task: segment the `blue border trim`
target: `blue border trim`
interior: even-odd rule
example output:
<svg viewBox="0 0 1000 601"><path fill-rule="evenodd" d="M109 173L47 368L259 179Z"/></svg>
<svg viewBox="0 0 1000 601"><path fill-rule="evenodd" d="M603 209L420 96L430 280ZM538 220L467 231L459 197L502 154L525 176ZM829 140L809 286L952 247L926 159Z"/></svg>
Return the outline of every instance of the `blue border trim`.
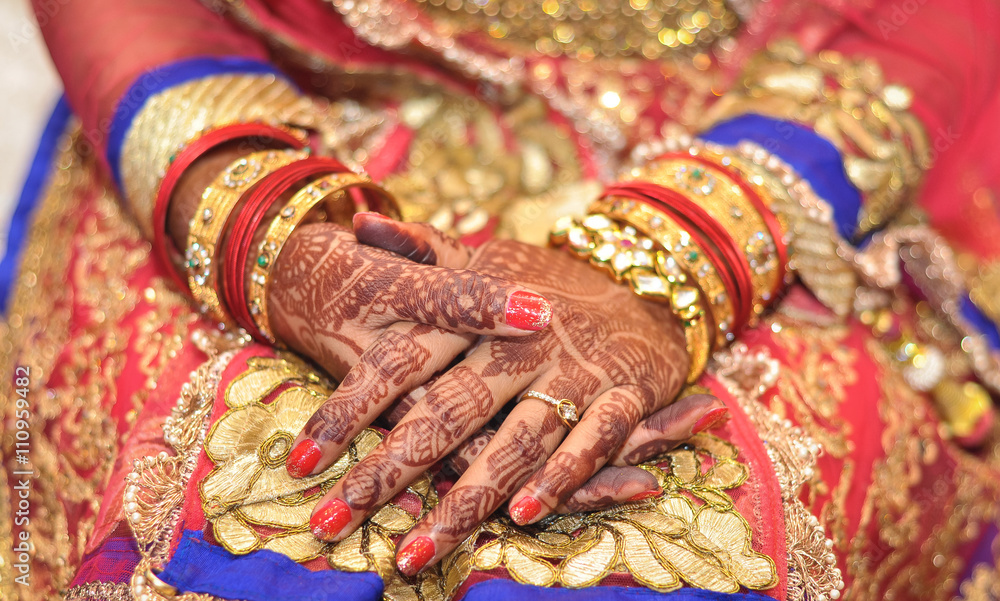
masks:
<svg viewBox="0 0 1000 601"><path fill-rule="evenodd" d="M311 571L288 557L269 550L257 550L244 555L233 555L220 546L206 542L201 532L196 530L185 530L175 552L159 578L183 592L199 592L230 599L239 599L248 601L381 601L384 584L377 574L368 572L354 573L331 570Z"/></svg>
<svg viewBox="0 0 1000 601"><path fill-rule="evenodd" d="M8 231L6 252L0 262L0 313L6 315L9 308L10 295L16 282L20 266L20 259L29 236L34 211L49 180L53 161L55 157L59 140L65 130L72 114L64 95L57 102L43 131L15 208Z"/></svg>
<svg viewBox="0 0 1000 601"><path fill-rule="evenodd" d="M278 69L269 63L243 57L197 57L159 66L140 75L120 99L109 127L106 151L106 156L115 183L121 191L120 161L125 138L133 120L151 97L169 88L197 79L225 73L268 74L285 77Z"/></svg>
<svg viewBox="0 0 1000 601"><path fill-rule="evenodd" d="M996 324L979 309L967 294L963 294L960 300L960 310L963 317L977 330L984 336L992 351L996 351L1000 350L1000 333Z"/></svg>
<svg viewBox="0 0 1000 601"><path fill-rule="evenodd" d="M815 192L830 204L834 211L834 218L839 232L844 240L855 241L862 202L862 194L850 183L843 166L843 158L835 146L808 128L793 122L780 120L756 114L747 114L719 124L699 136L704 140L733 147L743 140L754 142L779 157L795 169L798 174L809 182Z"/></svg>
<svg viewBox="0 0 1000 601"><path fill-rule="evenodd" d="M657 599L675 601L773 601L772 597L752 592L744 593L721 593L685 587L668 593L662 593L640 587L599 586L580 589L547 588L522 584L509 580L494 579L478 583L469 588L462 601L652 601Z"/></svg>

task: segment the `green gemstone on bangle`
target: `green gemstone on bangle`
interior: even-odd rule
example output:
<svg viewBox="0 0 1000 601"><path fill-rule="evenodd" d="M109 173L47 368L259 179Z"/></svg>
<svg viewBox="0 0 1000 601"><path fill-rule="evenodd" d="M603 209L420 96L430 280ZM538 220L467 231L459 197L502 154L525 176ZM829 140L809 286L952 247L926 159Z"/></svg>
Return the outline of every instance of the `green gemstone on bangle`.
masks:
<svg viewBox="0 0 1000 601"><path fill-rule="evenodd" d="M257 259L257 264L261 267L267 267L268 263L268 258L264 255L260 255Z"/></svg>

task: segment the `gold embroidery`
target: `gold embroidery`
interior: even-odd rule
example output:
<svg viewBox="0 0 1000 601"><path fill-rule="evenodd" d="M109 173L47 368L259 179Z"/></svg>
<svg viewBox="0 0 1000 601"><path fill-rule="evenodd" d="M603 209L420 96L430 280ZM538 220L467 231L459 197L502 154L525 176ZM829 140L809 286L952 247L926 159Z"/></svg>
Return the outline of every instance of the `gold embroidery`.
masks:
<svg viewBox="0 0 1000 601"><path fill-rule="evenodd" d="M166 452L136 460L133 471L126 478L128 484L122 497L125 516L135 536L141 559L135 569L129 586L135 598L150 601L163 601L168 598L184 601L210 601L212 596L186 594L175 597L169 587L157 579L153 569L159 569L167 560L167 555L188 480L196 465L206 427L205 423L216 397L221 375L234 356L235 350L219 351L227 345L221 337L213 338L201 331L197 331L191 336L196 345L210 358L191 374L191 379L183 385L177 403L164 424L165 439L178 454L169 456Z"/></svg>
<svg viewBox="0 0 1000 601"><path fill-rule="evenodd" d="M858 352L845 343L849 328L835 320L828 320L821 324L812 324L795 318L782 307L779 314L771 319L771 329L775 334L773 338L787 353L777 383L779 393L771 404L771 410L783 418L789 409L793 412L794 421L835 458L842 459L853 449L848 440L852 428L840 415L841 405L846 396L846 389L857 383L858 376L855 364L858 359Z"/></svg>
<svg viewBox="0 0 1000 601"><path fill-rule="evenodd" d="M124 220L114 198L102 189L91 154L79 151L79 127L73 124L60 142L48 186L40 200L20 269L7 323L3 327L0 363L4 374L12 374L16 365L31 367L32 381L28 396L31 407L31 467L36 472L32 482L32 518L27 528L35 547L32 559L36 577L31 588L17 591L25 599L39 599L69 584L96 521L103 488L118 450L119 436L113 414L118 395L117 380L126 367L125 356L131 336L129 323L122 318L134 309L137 297L128 285L133 274L147 260L148 250L133 226ZM8 549L0 551L0 593L12 583ZM3 501L0 516L3 531L10 533L9 503ZM11 390L12 378L4 377L0 392L3 400L15 398ZM4 462L12 467L13 453L4 448ZM5 497L8 493L5 473L0 479ZM5 402L5 415L9 416L15 405ZM75 336L68 337L71 317Z"/></svg>
<svg viewBox="0 0 1000 601"><path fill-rule="evenodd" d="M799 498L803 485L817 481L816 462L824 448L804 432L768 409L760 400L761 395L778 381L780 364L765 350L750 351L744 343L736 343L728 351L717 354L710 372L724 385L756 428L774 468L781 491L784 510L789 571L788 582L789 599L796 600L834 598L844 586L840 569L836 567L836 558L831 552L833 542L828 539L818 519L810 513Z"/></svg>
<svg viewBox="0 0 1000 601"><path fill-rule="evenodd" d="M618 506L605 511L556 517L543 522L538 529L513 528L507 520L493 519L483 526L481 533L497 537L474 551L473 567L483 571L503 566L516 581L534 585L578 588L596 585L612 572L628 572L642 585L662 592L680 588L682 580L694 587L723 592L737 592L741 586L757 590L772 587L777 579L771 559L752 550L750 525L733 509L732 501L724 491L740 486L747 477L746 467L736 461L737 451L731 444L709 435L698 435L684 448L666 454L670 467L663 470L650 463L642 466L656 476L665 492L662 498Z"/></svg>
<svg viewBox="0 0 1000 601"><path fill-rule="evenodd" d="M409 583L394 570L395 537L406 532L438 499L427 475L407 489L420 503L415 515L390 502L347 539L333 546L315 540L308 528L309 517L320 496L382 438L370 429L354 440L348 452L322 474L296 481L284 471L284 461L294 436L328 395L332 387L288 354L275 359L250 358L247 370L231 382L224 395L228 409L207 435L204 449L216 467L200 484L202 502L217 540L233 553L245 553L265 547L303 562L324 554L331 566L344 571L377 571L385 581L387 599L448 599L474 569L491 569L502 564L516 579L540 585L591 586L612 571L630 571L641 583L661 591L679 587L682 580L694 586L723 591L772 587L777 576L772 560L752 550L751 531L725 491L742 485L748 474L733 445L705 434L695 438L692 445L668 454L669 468L646 467L659 478L667 494L660 500L620 506L612 510L551 519L538 528L518 529L504 518L494 517L438 566ZM479 550L474 549L479 536L497 537Z"/></svg>

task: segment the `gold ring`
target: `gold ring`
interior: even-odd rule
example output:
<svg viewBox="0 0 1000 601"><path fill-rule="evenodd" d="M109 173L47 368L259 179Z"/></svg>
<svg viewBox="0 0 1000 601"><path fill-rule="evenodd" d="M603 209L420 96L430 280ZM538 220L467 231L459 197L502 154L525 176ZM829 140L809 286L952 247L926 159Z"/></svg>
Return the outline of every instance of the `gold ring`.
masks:
<svg viewBox="0 0 1000 601"><path fill-rule="evenodd" d="M575 403L568 399L557 399L549 395L533 390L528 390L522 395L521 400L532 398L542 401L552 406L556 410L556 414L565 425L571 429L579 422L579 415Z"/></svg>

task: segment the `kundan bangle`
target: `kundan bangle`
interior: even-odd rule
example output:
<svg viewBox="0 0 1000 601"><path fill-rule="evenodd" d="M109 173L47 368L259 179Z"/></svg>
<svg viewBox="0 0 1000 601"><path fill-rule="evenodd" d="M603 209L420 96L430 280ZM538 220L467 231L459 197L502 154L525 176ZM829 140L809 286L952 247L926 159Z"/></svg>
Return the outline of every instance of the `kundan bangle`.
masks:
<svg viewBox="0 0 1000 601"><path fill-rule="evenodd" d="M229 312L239 326L252 333L255 329L246 302L246 270L254 235L263 223L269 209L296 183L322 174L348 171L344 165L335 159L324 157L308 157L280 168L268 175L244 194L244 200L234 220L234 225L223 243L223 280L222 297Z"/></svg>
<svg viewBox="0 0 1000 601"><path fill-rule="evenodd" d="M228 220L244 192L256 183L260 178L285 165L306 157L308 153L301 151L287 150L283 151L266 151L253 153L230 164L205 190L194 217L192 218L185 255L189 287L201 312L229 328L235 328L236 324L225 312L221 303L217 284L218 274L216 267L218 246Z"/></svg>
<svg viewBox="0 0 1000 601"><path fill-rule="evenodd" d="M351 190L358 188L372 190L384 198L387 206L395 206L395 202L385 190L371 182L367 177L351 173L339 173L325 176L310 183L295 194L288 203L271 222L260 245L250 278L247 300L250 314L260 336L274 345L278 343L270 325L267 300L271 270L286 242L294 230L318 204L349 201L348 195Z"/></svg>
<svg viewBox="0 0 1000 601"><path fill-rule="evenodd" d="M154 202L153 213L153 252L166 267L169 273L183 290L187 285L177 272L171 256L174 247L167 237L167 218L170 201L177 183L189 167L208 152L226 143L239 139L256 139L297 149L304 148L308 141L304 132L257 122L229 124L205 130L192 140L183 145L170 158L170 162L165 174L160 182Z"/></svg>

